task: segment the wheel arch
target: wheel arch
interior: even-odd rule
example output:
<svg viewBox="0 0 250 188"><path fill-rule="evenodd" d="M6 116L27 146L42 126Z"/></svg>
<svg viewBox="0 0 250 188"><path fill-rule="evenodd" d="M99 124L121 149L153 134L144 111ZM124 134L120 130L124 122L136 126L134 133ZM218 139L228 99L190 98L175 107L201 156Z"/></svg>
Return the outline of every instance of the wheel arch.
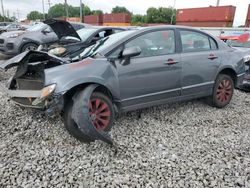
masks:
<svg viewBox="0 0 250 188"><path fill-rule="evenodd" d="M28 44L36 44L38 47L40 44L40 43L35 41L29 40L31 41L26 41L21 44L19 48L19 52L21 53L23 49L24 46Z"/></svg>
<svg viewBox="0 0 250 188"><path fill-rule="evenodd" d="M217 75L223 74L227 75L231 77L234 83L234 86L236 86L237 82L237 76L236 71L232 68L226 67L228 68L225 68L221 70L220 71Z"/></svg>
<svg viewBox="0 0 250 188"><path fill-rule="evenodd" d="M112 102L114 102L114 96L110 90L109 88L104 85L99 83L95 83L89 82L90 83L85 83L79 84L73 87L67 91L64 95L65 106L69 101L70 101L75 94L76 93L79 91L80 91L93 84L97 84L98 85L95 89L94 91L100 92L104 94L111 99Z"/></svg>

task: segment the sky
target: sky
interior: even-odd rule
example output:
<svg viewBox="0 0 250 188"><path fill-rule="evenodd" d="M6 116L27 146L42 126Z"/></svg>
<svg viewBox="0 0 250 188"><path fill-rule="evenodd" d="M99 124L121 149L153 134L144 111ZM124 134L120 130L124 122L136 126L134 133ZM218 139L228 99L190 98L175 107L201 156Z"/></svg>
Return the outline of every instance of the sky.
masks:
<svg viewBox="0 0 250 188"><path fill-rule="evenodd" d="M135 14L145 14L147 9L150 7L166 7L174 5L174 0L82 0L83 3L87 5L92 9L102 9L105 13L109 13L113 7L117 6L124 6L128 8L132 12ZM19 19L25 19L27 14L32 10L36 10L42 12L42 0L3 0L5 11L9 10L9 15L13 17L14 13L17 18L19 13ZM220 5L233 5L237 7L235 17L234 26L244 25L247 13L248 4L250 4L250 0L220 0ZM218 0L176 0L176 8L179 9L183 8L206 7L211 5L215 6ZM44 0L45 4L45 12L49 9L48 1L53 5L57 3L62 3L65 1L63 0ZM80 0L68 0L68 4L73 5L78 7Z"/></svg>

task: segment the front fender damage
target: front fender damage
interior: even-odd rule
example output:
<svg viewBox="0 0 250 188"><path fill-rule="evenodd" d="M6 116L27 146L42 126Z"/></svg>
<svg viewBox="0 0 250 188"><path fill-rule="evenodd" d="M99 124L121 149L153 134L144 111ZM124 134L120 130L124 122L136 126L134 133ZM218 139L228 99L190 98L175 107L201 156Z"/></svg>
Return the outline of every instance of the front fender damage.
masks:
<svg viewBox="0 0 250 188"><path fill-rule="evenodd" d="M100 140L107 143L113 146L113 142L111 138L108 134L107 132L97 130L95 126L93 124L90 118L89 114L89 110L88 106L90 98L93 92L98 86L97 84L92 84L94 85L90 85L73 97L74 104L73 105L71 117L75 122L79 128L82 133L88 137L89 142L93 142L97 140Z"/></svg>

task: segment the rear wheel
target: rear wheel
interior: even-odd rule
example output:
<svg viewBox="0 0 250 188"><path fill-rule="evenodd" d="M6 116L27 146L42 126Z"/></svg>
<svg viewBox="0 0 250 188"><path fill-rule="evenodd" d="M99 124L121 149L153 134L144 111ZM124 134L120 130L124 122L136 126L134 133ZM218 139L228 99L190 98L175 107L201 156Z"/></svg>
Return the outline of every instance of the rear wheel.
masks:
<svg viewBox="0 0 250 188"><path fill-rule="evenodd" d="M234 91L234 83L231 77L227 75L222 74L218 76L215 83L213 91L213 95L208 98L208 102L210 105L218 108L222 108L228 105L230 102L232 98Z"/></svg>
<svg viewBox="0 0 250 188"><path fill-rule="evenodd" d="M94 92L91 96L90 100L86 99L80 99L83 101L87 101L89 102L84 102L82 107L83 108L87 106L89 110L89 114L81 114L84 116L89 116L93 124L97 130L106 132L110 131L113 125L115 114L112 102L111 101L108 97L103 94L98 92ZM71 114L72 112L73 102L71 102L66 105L63 116L64 122L65 127L68 132L77 139L84 142L90 142L91 140L88 135L86 135L80 130L78 126L72 118ZM74 101L77 103L80 101Z"/></svg>

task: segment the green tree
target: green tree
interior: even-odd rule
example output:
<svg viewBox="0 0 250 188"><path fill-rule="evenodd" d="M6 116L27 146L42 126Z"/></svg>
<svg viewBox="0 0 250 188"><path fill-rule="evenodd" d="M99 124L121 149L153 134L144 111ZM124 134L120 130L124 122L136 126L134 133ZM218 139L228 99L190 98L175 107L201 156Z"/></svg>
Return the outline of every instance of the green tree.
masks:
<svg viewBox="0 0 250 188"><path fill-rule="evenodd" d="M60 4L56 4L50 8L48 12L48 16L51 18L56 18L66 16L66 8L65 4L58 3ZM80 7L76 7L69 5L67 7L69 15L69 17L79 17L80 15ZM82 3L82 9L83 15L90 15L92 12L90 8L86 5L83 5Z"/></svg>
<svg viewBox="0 0 250 188"><path fill-rule="evenodd" d="M112 13L130 13L130 11L125 7L116 6L116 8L115 6L112 10Z"/></svg>
<svg viewBox="0 0 250 188"><path fill-rule="evenodd" d="M51 18L56 18L64 16L66 16L65 5L60 3L58 4L56 4L50 8L48 12L48 16Z"/></svg>
<svg viewBox="0 0 250 188"><path fill-rule="evenodd" d="M147 21L146 19L147 23L156 23L155 20L157 19L158 15L158 9L153 7L149 7L151 8L148 8L147 13Z"/></svg>
<svg viewBox="0 0 250 188"><path fill-rule="evenodd" d="M147 10L147 23L171 23L171 18L174 25L176 21L176 10L171 7L166 8L162 7L158 8L159 9L152 7Z"/></svg>
<svg viewBox="0 0 250 188"><path fill-rule="evenodd" d="M5 22L3 21L8 22L12 22L18 20L14 17L9 18L5 16L4 18L1 14L0 16L0 22Z"/></svg>
<svg viewBox="0 0 250 188"><path fill-rule="evenodd" d="M142 15L136 14L138 15L132 15L132 17L131 21L132 25L136 25L140 26L144 25L145 22L146 24L146 17L147 19L146 15Z"/></svg>
<svg viewBox="0 0 250 188"><path fill-rule="evenodd" d="M92 13L92 15L103 15L103 11L101 10L93 10Z"/></svg>
<svg viewBox="0 0 250 188"><path fill-rule="evenodd" d="M27 15L27 19L29 20L33 20L44 19L44 18L43 14L37 11L32 11Z"/></svg>

